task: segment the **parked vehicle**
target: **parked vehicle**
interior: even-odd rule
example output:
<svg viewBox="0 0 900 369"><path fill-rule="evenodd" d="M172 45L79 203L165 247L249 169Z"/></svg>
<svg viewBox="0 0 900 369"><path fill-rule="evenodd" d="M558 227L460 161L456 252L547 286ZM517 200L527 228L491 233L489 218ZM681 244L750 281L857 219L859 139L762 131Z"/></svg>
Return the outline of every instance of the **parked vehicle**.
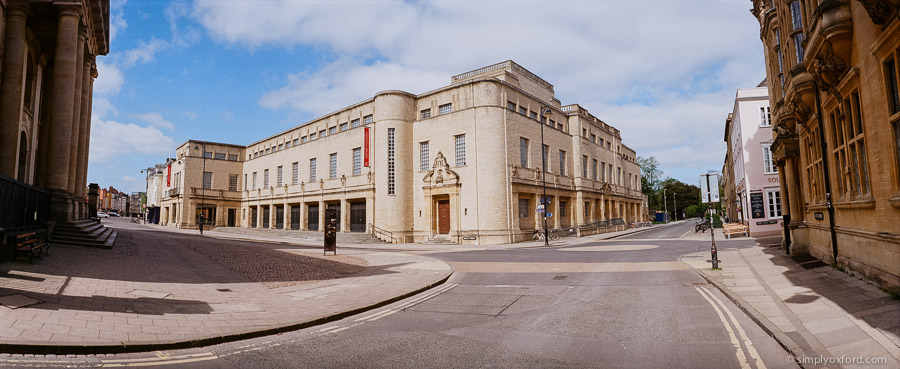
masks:
<svg viewBox="0 0 900 369"><path fill-rule="evenodd" d="M109 218L110 216L110 215L104 212L97 212L97 217L100 218Z"/></svg>
<svg viewBox="0 0 900 369"><path fill-rule="evenodd" d="M107 214L111 217L118 217L120 216L117 212L111 211Z"/></svg>

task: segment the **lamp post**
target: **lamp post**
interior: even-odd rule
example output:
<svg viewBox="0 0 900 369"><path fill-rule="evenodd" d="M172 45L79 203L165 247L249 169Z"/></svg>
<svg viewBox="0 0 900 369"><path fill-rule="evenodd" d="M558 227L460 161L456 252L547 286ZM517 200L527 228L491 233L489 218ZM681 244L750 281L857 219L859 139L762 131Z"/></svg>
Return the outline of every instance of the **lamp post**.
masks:
<svg viewBox="0 0 900 369"><path fill-rule="evenodd" d="M539 122L541 129L541 149L542 165L541 169L542 173L542 184L543 194L541 200L541 205L543 208L544 238L545 242L545 246L549 246L549 233L547 220L546 187L546 175L547 163L546 163L549 152L544 152L545 148L544 141L544 122L539 120ZM552 115L552 111L549 106L540 105L540 113L542 117L549 119Z"/></svg>
<svg viewBox="0 0 900 369"><path fill-rule="evenodd" d="M203 232L204 214L205 181L205 161L206 157L205 152L205 142L202 142L202 148L201 155L203 162L203 170L201 176L201 201L200 206L199 225L199 231L202 236ZM195 144L194 150L198 150L201 148Z"/></svg>
<svg viewBox="0 0 900 369"><path fill-rule="evenodd" d="M673 202L675 218L676 222L678 220L677 213L678 215L677 208L677 199L676 197L677 195L678 194L673 192Z"/></svg>
<svg viewBox="0 0 900 369"><path fill-rule="evenodd" d="M667 205L666 190L664 187L663 191L664 197L664 202L663 200L664 206L664 210L666 215L665 218L665 222L667 225L669 218L667 210Z"/></svg>

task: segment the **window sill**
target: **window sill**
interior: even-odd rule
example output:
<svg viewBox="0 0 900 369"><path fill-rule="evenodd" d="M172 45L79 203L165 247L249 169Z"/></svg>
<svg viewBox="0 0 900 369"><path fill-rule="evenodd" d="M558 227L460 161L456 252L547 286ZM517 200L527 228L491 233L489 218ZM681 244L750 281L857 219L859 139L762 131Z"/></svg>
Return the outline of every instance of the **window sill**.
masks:
<svg viewBox="0 0 900 369"><path fill-rule="evenodd" d="M896 208L900 208L900 192L893 197L889 199L890 205Z"/></svg>
<svg viewBox="0 0 900 369"><path fill-rule="evenodd" d="M860 200L845 202L838 202L834 204L834 207L838 209L874 209L876 204L875 199L863 199L865 200Z"/></svg>

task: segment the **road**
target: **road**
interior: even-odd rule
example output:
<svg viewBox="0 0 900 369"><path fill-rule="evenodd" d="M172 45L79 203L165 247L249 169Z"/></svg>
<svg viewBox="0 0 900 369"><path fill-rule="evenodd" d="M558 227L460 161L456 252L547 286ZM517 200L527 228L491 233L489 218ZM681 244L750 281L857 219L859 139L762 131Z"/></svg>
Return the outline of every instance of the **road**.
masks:
<svg viewBox="0 0 900 369"><path fill-rule="evenodd" d="M196 349L151 353L74 357L67 364L76 366L154 364L161 367L221 368L389 368L478 367L522 368L785 368L797 366L787 360L789 354L723 295L678 259L681 255L709 249L709 241L680 239L694 223L681 222L613 240L588 242L573 246L530 249L433 253L428 255L449 263L457 271L445 285L378 309L310 329ZM720 249L744 246L753 240L743 239L717 242Z"/></svg>

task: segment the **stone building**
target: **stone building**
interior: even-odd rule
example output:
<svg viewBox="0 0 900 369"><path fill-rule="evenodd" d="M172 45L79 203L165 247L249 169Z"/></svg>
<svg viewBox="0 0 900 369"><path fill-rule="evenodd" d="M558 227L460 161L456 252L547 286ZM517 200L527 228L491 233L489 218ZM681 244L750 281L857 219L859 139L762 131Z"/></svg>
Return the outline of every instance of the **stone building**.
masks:
<svg viewBox="0 0 900 369"><path fill-rule="evenodd" d="M634 150L623 144L619 131L594 116L579 105L562 105L554 96L554 86L510 60L452 77L450 85L417 95L401 91L383 91L371 98L245 146L191 140L178 147L162 205L163 223L191 228L196 226L198 210L211 225L321 231L325 208L338 211L341 232L371 232L395 242L442 242L484 244L496 244L525 240L544 225L542 215L537 211L546 181L550 228L573 227L615 218L627 222L643 220L640 171ZM542 158L546 158L546 167L542 171Z"/></svg>
<svg viewBox="0 0 900 369"><path fill-rule="evenodd" d="M815 1L753 0L752 12L761 24L760 36L764 45L774 136L772 150L780 178L784 217L789 222L784 241L791 254L807 253L863 275L888 287L900 287L900 155L900 101L898 71L900 60L900 4L892 0L845 0Z"/></svg>
<svg viewBox="0 0 900 369"><path fill-rule="evenodd" d="M782 205L778 169L772 159L771 148L773 138L768 91L764 84L754 88L737 90L732 113L729 113L725 126L725 140L727 147L726 163L723 173L724 190L723 203L730 222L748 224L751 237L781 234Z"/></svg>
<svg viewBox="0 0 900 369"><path fill-rule="evenodd" d="M0 173L21 183L48 190L51 195L50 218L57 220L72 220L84 218L87 214L85 195L91 120L91 101L93 81L97 76L95 57L109 52L109 0L9 0L0 2L0 26L2 63L0 67Z"/></svg>

